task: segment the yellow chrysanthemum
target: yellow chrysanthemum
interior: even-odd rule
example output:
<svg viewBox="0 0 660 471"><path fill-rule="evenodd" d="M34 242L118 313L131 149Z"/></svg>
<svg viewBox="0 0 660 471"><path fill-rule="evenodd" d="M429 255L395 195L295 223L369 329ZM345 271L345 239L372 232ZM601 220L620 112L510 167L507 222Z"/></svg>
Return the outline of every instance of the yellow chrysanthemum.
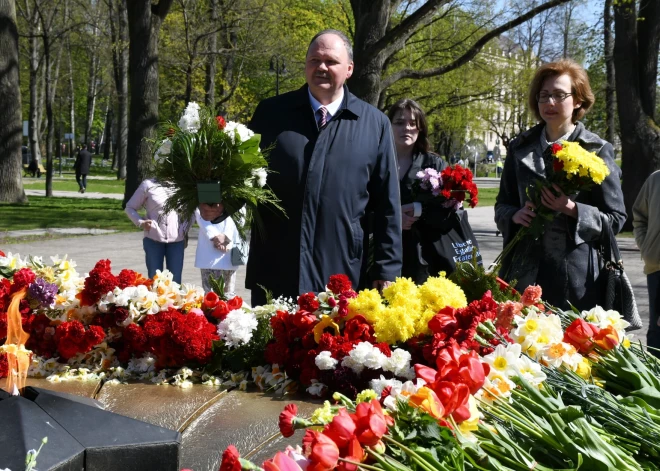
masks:
<svg viewBox="0 0 660 471"><path fill-rule="evenodd" d="M387 288L383 289L383 296L389 305L400 306L404 305L411 306L411 303L415 301L419 301L419 290L416 284L409 278L404 278L400 277Z"/></svg>
<svg viewBox="0 0 660 471"><path fill-rule="evenodd" d="M442 309L448 306L459 308L467 306L467 300L465 295L461 288L453 282L449 280L441 272L441 276L435 277L431 277L419 288L421 301L424 309L417 322L416 329L416 335L427 333L429 332L428 323L435 314Z"/></svg>
<svg viewBox="0 0 660 471"><path fill-rule="evenodd" d="M582 177L589 177L595 184L601 184L610 172L604 161L593 152L590 152L581 147L579 143L564 141L562 143L563 148L554 155L564 164L563 170L568 174L569 178L573 175L578 175Z"/></svg>
<svg viewBox="0 0 660 471"><path fill-rule="evenodd" d="M329 401L324 401L323 407L316 409L310 418L310 421L315 424L327 424L331 422L334 416L333 410Z"/></svg>
<svg viewBox="0 0 660 471"><path fill-rule="evenodd" d="M381 297L377 290L373 289L371 290L364 290L358 293L357 297L350 300L349 305L349 314L352 315L360 314L364 316L366 320L372 324L377 320L381 312L384 308Z"/></svg>
<svg viewBox="0 0 660 471"><path fill-rule="evenodd" d="M379 342L385 342L390 345L406 341L415 335L416 324L419 314L419 310L412 309L404 305L402 306L389 306L383 310L374 323L374 332L376 337Z"/></svg>
<svg viewBox="0 0 660 471"><path fill-rule="evenodd" d="M378 399L379 396L378 396L374 390L370 389L365 389L357 395L356 400L356 404L358 404L362 402L369 402L373 399Z"/></svg>

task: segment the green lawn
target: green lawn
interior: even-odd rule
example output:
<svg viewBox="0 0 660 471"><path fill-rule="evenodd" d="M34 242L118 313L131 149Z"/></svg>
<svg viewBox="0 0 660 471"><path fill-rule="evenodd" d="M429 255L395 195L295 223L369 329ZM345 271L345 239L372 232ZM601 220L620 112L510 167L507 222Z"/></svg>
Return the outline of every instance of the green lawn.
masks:
<svg viewBox="0 0 660 471"><path fill-rule="evenodd" d="M109 229L121 231L132 231L137 230L121 207L122 201L107 198L99 199L67 198L30 196L28 205L12 204L0 204L0 227L2 231L47 228L86 228Z"/></svg>
<svg viewBox="0 0 660 471"><path fill-rule="evenodd" d="M99 180L87 178L87 191L106 193L113 193L124 194L125 182L120 180ZM79 188L74 176L69 177L63 176L62 178L56 177L53 180L53 190L60 191L78 191ZM39 178L24 178L24 188L29 189L43 189L45 192L45 177Z"/></svg>
<svg viewBox="0 0 660 471"><path fill-rule="evenodd" d="M477 207L482 206L494 206L497 195L499 191L499 188L480 188L478 195L478 203Z"/></svg>

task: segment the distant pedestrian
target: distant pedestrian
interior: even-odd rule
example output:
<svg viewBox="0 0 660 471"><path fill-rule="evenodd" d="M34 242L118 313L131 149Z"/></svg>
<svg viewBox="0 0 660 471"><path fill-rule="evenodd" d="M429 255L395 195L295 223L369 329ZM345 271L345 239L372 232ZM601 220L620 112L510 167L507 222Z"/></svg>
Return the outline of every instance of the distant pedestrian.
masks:
<svg viewBox="0 0 660 471"><path fill-rule="evenodd" d="M164 205L170 195L169 191L152 178L143 181L126 205L125 211L134 224L144 230L143 246L149 278L153 278L158 270L163 270L165 261L168 270L173 274L173 280L180 284L184 258L185 240L190 223L180 221L176 212L163 213ZM146 208L146 217L142 218L138 213L141 208Z"/></svg>
<svg viewBox="0 0 660 471"><path fill-rule="evenodd" d="M498 158L496 162L496 173L498 178L502 176L501 175L503 171L503 164L502 159L498 157Z"/></svg>
<svg viewBox="0 0 660 471"><path fill-rule="evenodd" d="M465 167L465 162L461 157L456 164L457 165L463 167Z"/></svg>
<svg viewBox="0 0 660 471"><path fill-rule="evenodd" d="M660 327L658 323L660 319L660 243L658 243L660 236L660 170L650 175L642 187L633 206L633 218L634 236L644 262L644 272L647 276L647 286L649 298L649 306L650 320L647 335L647 345L656 349L660 349ZM648 350L653 354L660 358L660 350Z"/></svg>
<svg viewBox="0 0 660 471"><path fill-rule="evenodd" d="M87 146L88 145L84 144L78 154L73 168L74 168L76 175L76 180L79 186L79 193L85 193L86 189L86 184L87 176L89 172L91 164L92 154L87 150Z"/></svg>

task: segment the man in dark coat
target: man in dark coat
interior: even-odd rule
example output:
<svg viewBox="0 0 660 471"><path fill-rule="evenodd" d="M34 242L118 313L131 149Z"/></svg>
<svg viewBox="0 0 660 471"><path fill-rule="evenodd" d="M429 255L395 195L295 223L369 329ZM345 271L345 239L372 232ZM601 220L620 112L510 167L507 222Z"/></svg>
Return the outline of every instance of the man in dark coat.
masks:
<svg viewBox="0 0 660 471"><path fill-rule="evenodd" d="M364 228L367 211L372 213L373 235L373 259L368 277L380 289L400 275L402 255L400 201L395 154L390 123L383 113L352 95L344 84L353 72L352 49L349 40L339 31L325 30L315 36L310 45L306 59L306 85L298 90L261 101L255 112L249 128L261 135L261 148L270 149L268 183L286 211L286 217L268 208L259 208L259 216L263 219L264 234L253 230L245 286L252 290L252 305L260 305L266 301L261 285L276 295L296 296L302 293L323 291L330 275L342 273L348 275L356 289L366 266L368 252ZM202 217L209 220L216 215L205 205L201 205Z"/></svg>
<svg viewBox="0 0 660 471"><path fill-rule="evenodd" d="M73 167L76 173L76 180L79 186L79 193L85 193L86 189L86 179L89 172L91 163L92 155L87 149L87 145L83 145L77 156Z"/></svg>

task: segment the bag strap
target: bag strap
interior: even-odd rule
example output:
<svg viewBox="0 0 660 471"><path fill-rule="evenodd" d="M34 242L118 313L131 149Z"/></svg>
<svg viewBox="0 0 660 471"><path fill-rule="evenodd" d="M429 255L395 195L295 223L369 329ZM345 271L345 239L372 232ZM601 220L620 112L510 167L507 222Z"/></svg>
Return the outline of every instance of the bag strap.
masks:
<svg viewBox="0 0 660 471"><path fill-rule="evenodd" d="M607 268L614 267L623 270L623 263L619 248L608 218L604 214L601 218L602 227L600 243L601 247L601 251L606 267Z"/></svg>

